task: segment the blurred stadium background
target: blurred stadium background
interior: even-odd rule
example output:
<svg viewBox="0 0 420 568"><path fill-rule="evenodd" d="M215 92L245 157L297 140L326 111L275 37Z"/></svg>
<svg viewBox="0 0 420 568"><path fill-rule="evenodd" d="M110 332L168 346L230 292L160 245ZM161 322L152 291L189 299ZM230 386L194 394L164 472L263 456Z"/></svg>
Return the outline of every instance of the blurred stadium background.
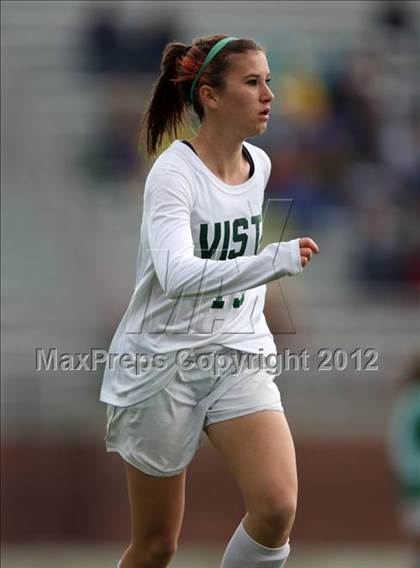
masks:
<svg viewBox="0 0 420 568"><path fill-rule="evenodd" d="M98 400L101 372L35 372L35 348L57 347L60 352L77 353L106 347L126 307L134 283L143 183L149 164L137 152L138 127L150 88L158 72L160 52L167 41L177 39L190 43L193 37L216 33L252 37L267 47L276 98L268 133L255 141L269 152L274 167L266 196L294 199L284 239L308 233L319 242L322 253L301 278L270 287L266 311L279 348L310 351L310 371L282 373L278 382L296 443L300 478L300 499L289 568L338 567L395 568L414 567L415 521L408 522L405 506L417 507L420 493L419 425L405 431L404 393L419 381L420 187L419 2L326 1L240 2L168 2L6 1L1 3L2 71L2 395L3 565L8 568L113 567L128 539L129 519L124 473L117 456L104 454L104 410ZM217 567L225 544L243 513L239 491L217 454L207 443L199 452L189 471L186 515L175 567ZM344 370L319 371L317 354L320 349L377 349L379 370L357 372L350 361ZM266 235L279 224L271 210ZM407 442L408 450L393 441L400 435Z"/></svg>

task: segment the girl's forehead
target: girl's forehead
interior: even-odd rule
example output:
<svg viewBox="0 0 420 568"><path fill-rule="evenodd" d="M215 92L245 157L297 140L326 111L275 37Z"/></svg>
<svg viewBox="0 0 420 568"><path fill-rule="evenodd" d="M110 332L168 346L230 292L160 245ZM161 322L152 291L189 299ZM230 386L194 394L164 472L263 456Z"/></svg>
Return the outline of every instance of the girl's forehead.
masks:
<svg viewBox="0 0 420 568"><path fill-rule="evenodd" d="M266 74L270 73L269 67L265 53L261 51L247 51L249 52L233 54L229 57L229 68L230 74L240 76L254 74Z"/></svg>

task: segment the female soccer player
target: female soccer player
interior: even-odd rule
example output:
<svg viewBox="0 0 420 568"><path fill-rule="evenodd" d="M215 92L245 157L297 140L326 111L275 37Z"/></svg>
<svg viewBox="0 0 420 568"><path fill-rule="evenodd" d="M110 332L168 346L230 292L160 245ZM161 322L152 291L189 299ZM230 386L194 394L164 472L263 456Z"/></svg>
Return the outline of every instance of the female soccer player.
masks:
<svg viewBox="0 0 420 568"><path fill-rule="evenodd" d="M176 140L155 160L146 180L135 289L126 312L112 340L100 398L107 404L107 450L119 452L126 465L132 525L131 542L120 562L120 568L166 568L175 551L183 517L186 468L200 444L202 430L226 460L243 493L247 513L228 544L222 562L222 568L281 568L289 553L289 535L294 518L297 498L297 480L294 446L273 377L262 364L244 364L245 356L252 354L260 363L277 350L263 314L266 283L281 277L298 275L319 247L310 237L272 243L261 251L263 193L270 173L270 160L264 151L244 140L266 132L273 94L269 87L270 73L265 53L253 40L215 36L196 39L191 46L173 42L166 46L162 57L160 74L143 122L149 156L155 153L166 136ZM189 141L176 139L189 109L193 109L201 122L198 133Z"/></svg>

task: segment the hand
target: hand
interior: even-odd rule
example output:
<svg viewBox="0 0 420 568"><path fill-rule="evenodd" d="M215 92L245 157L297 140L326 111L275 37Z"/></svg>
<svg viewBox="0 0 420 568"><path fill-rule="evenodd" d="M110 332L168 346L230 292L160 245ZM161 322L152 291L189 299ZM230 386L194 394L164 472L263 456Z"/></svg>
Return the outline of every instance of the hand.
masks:
<svg viewBox="0 0 420 568"><path fill-rule="evenodd" d="M313 253L318 254L319 252L319 248L317 244L309 237L301 238L300 237L299 242L300 252L302 267L304 267L310 262Z"/></svg>

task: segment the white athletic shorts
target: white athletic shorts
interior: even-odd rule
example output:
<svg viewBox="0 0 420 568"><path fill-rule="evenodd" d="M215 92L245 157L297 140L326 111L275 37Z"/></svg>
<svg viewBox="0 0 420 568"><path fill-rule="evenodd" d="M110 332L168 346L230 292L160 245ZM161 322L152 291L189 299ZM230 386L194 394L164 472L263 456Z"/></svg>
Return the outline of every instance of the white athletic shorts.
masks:
<svg viewBox="0 0 420 568"><path fill-rule="evenodd" d="M125 461L147 474L160 477L172 476L181 473L191 461L201 444L202 431L211 424L263 410L272 410L283 411L279 390L274 382L274 375L254 365L245 366L239 371L234 365L230 365L219 374L198 368L185 371L173 366L173 376L169 383L155 394L137 404L123 407L107 404L106 448L108 452L117 451ZM229 357L234 350L225 347L221 352Z"/></svg>

